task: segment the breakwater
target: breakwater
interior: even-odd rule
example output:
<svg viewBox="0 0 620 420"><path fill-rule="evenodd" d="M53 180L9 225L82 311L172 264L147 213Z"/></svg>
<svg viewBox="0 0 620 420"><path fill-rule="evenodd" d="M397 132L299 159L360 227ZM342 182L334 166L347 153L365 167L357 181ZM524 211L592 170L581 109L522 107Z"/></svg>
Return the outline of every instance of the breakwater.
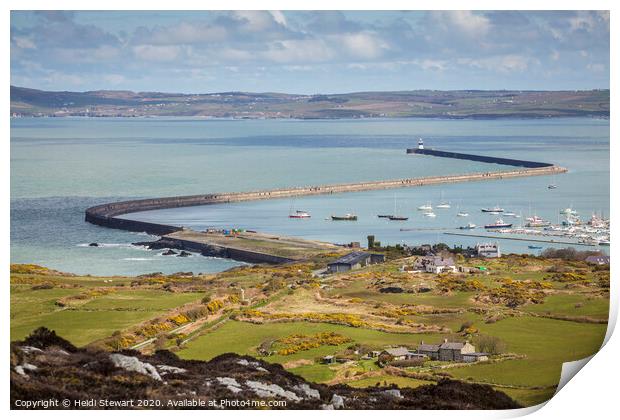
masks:
<svg viewBox="0 0 620 420"><path fill-rule="evenodd" d="M407 149L407 154L417 154L456 159L474 161L504 165L528 168L538 168L553 167L554 165L550 163L539 162L515 159L504 158L480 155L468 154L444 151L430 149L411 148Z"/></svg>
<svg viewBox="0 0 620 420"><path fill-rule="evenodd" d="M280 263L301 259L288 256L290 249L284 250L279 242L271 241L272 248L256 251L266 238L245 238L245 242L239 247L240 241L222 243L221 238L205 236L198 238L187 239L198 233L182 227L138 221L117 217L127 214L144 211L235 202L285 198L291 197L414 187L447 183L485 181L511 178L549 175L566 172L565 168L553 165L526 167L511 170L452 175L412 178L354 183L321 185L243 192L230 192L131 200L104 204L88 208L85 213L85 221L100 226L137 232L143 232L164 237L175 241L179 248L199 251L206 255L216 255L248 262ZM329 250L328 244L316 245L307 241L301 248L313 247L317 249ZM304 257L303 252L296 252Z"/></svg>

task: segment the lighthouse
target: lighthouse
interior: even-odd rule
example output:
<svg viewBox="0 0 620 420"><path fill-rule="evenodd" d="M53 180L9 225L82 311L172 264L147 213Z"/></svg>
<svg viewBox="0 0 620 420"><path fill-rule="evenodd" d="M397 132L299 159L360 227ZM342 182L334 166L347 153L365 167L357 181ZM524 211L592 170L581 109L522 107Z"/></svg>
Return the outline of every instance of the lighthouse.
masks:
<svg viewBox="0 0 620 420"><path fill-rule="evenodd" d="M419 150L423 150L424 148L424 146L422 138L419 138L418 143L418 148Z"/></svg>

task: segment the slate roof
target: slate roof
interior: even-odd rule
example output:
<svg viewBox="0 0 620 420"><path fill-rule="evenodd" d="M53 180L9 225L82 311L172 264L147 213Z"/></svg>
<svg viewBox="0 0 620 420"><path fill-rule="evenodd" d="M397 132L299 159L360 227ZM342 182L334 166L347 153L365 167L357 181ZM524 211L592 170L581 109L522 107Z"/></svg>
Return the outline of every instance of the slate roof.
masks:
<svg viewBox="0 0 620 420"><path fill-rule="evenodd" d="M356 251L348 254L334 261L329 264L347 264L354 265L359 262L369 257L370 255L369 253L361 251Z"/></svg>
<svg viewBox="0 0 620 420"><path fill-rule="evenodd" d="M435 257L431 257L432 262L437 266L451 266L455 265L454 260L451 258L445 258L438 256L433 256Z"/></svg>
<svg viewBox="0 0 620 420"><path fill-rule="evenodd" d="M399 347L395 348L389 348L385 349L385 352L395 357L406 356L410 354L410 352L407 348L403 347Z"/></svg>
<svg viewBox="0 0 620 420"><path fill-rule="evenodd" d="M603 264L609 264L610 262L610 257L608 256L590 256L586 258L586 262L590 263Z"/></svg>
<svg viewBox="0 0 620 420"><path fill-rule="evenodd" d="M457 342L445 342L440 345L440 349L455 350L460 350L464 347L465 343Z"/></svg>
<svg viewBox="0 0 620 420"><path fill-rule="evenodd" d="M420 351L433 352L438 352L440 347L439 345L427 344L420 344L418 347L417 351L420 352Z"/></svg>

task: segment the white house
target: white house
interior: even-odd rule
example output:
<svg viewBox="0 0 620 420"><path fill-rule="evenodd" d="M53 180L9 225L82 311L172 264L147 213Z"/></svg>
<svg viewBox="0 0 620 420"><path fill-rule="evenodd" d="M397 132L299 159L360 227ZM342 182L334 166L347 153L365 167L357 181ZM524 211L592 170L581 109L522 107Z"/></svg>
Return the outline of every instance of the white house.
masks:
<svg viewBox="0 0 620 420"><path fill-rule="evenodd" d="M425 259L424 264L425 271L429 273L442 273L457 272L457 268L452 258L446 258L439 256L433 256Z"/></svg>
<svg viewBox="0 0 620 420"><path fill-rule="evenodd" d="M497 258L501 257L501 253L500 248L498 243L478 243L475 248L476 252L479 257L488 258Z"/></svg>

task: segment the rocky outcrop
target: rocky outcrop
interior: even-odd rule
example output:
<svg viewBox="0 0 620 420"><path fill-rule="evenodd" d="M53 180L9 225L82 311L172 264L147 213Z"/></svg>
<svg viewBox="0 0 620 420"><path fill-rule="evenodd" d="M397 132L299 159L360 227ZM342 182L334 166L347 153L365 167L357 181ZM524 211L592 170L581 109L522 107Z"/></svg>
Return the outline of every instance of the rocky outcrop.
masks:
<svg viewBox="0 0 620 420"><path fill-rule="evenodd" d="M511 398L485 385L475 385L454 381L446 381L418 388L374 387L358 389L342 385L329 386L311 383L287 371L281 366L253 358L229 353L221 355L208 362L184 360L167 351L160 351L148 357L135 351L112 353L90 349L78 349L52 332L41 327L25 340L11 344L11 404L13 408L23 408L15 404L16 400L58 399L108 401L145 400L159 402L156 408L178 408L189 401L216 401L215 405L196 406L192 408L234 408L220 405L222 401L277 401L287 404L271 408L303 409L507 409L520 407ZM96 405L88 408L105 408Z"/></svg>

